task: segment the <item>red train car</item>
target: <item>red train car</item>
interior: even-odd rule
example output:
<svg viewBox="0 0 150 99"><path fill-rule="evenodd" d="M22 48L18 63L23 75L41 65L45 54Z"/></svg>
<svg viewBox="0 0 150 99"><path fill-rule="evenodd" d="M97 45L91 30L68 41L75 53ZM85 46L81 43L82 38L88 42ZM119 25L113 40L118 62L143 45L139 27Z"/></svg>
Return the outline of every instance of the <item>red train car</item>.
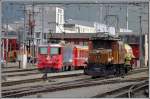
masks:
<svg viewBox="0 0 150 99"><path fill-rule="evenodd" d="M135 58L133 59L132 59L131 63L133 67L134 68L138 67L138 64L140 63L138 63L140 56L139 44L133 43L135 44L129 44L132 48L133 54Z"/></svg>
<svg viewBox="0 0 150 99"><path fill-rule="evenodd" d="M87 62L88 56L88 47L86 46L75 46L73 49L73 66L75 66L75 68L80 68L81 66L85 67L86 66L85 62Z"/></svg>
<svg viewBox="0 0 150 99"><path fill-rule="evenodd" d="M64 71L68 70L77 69L82 67L83 69L86 66L85 63L87 61L88 55L88 47L86 46L80 46L67 44L63 45L59 44L51 44L49 45L39 45L38 49L37 58L37 67L41 70L46 68L50 68L51 70L60 71Z"/></svg>
<svg viewBox="0 0 150 99"><path fill-rule="evenodd" d="M16 55L16 51L18 48L17 39L13 38L14 39L7 39L9 40L5 39L4 40L4 50L5 48L4 53L4 59L8 61L16 61L17 56ZM8 46L8 52L6 51L7 47ZM7 56L7 60L6 58ZM7 44L8 44L9 45L7 45Z"/></svg>
<svg viewBox="0 0 150 99"><path fill-rule="evenodd" d="M129 44L132 48L133 54L135 57L135 58L139 59L140 53L139 48L139 44Z"/></svg>

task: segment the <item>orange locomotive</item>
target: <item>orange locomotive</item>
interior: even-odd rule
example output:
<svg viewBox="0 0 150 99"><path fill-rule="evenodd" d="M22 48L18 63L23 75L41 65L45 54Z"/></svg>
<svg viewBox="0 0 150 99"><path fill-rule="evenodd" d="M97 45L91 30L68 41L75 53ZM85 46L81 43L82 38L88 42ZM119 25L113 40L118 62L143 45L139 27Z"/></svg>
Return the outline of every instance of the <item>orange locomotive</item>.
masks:
<svg viewBox="0 0 150 99"><path fill-rule="evenodd" d="M91 75L91 76L95 77L99 76L114 75L122 75L128 72L129 69L128 68L125 63L126 55L126 50L123 42L117 37L113 37L108 35L104 35L103 37L92 37L89 44L89 54L87 66L84 70L85 74Z"/></svg>

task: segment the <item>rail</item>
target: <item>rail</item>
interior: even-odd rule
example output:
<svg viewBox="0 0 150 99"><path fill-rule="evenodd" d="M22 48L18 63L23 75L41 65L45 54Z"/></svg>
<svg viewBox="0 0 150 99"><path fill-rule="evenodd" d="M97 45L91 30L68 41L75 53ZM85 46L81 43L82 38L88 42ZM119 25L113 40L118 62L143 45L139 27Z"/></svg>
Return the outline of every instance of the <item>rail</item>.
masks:
<svg viewBox="0 0 150 99"><path fill-rule="evenodd" d="M148 87L148 86L147 82L148 83L147 79L146 81L139 82L130 87L128 93L128 98L132 98L135 91L136 92L138 90L140 90L146 87Z"/></svg>
<svg viewBox="0 0 150 99"><path fill-rule="evenodd" d="M4 91L2 93L2 97L5 98L9 98L7 97L12 98L12 97L16 98L17 96L17 98L30 95L39 94L39 93L52 92L63 90L78 88L93 86L101 85L112 84L127 82L134 82L141 81L141 79L123 80L116 79L112 80L107 79L103 80L105 79L102 80L98 79L82 79L84 80L70 81L69 81L61 83L48 84L40 86L38 86L30 87L22 88L15 90L16 89Z"/></svg>

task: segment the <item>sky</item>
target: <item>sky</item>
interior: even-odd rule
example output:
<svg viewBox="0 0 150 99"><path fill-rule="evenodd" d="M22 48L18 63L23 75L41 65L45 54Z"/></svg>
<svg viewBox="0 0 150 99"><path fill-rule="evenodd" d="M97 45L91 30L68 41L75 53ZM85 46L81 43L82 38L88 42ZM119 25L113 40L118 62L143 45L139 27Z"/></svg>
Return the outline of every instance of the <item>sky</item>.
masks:
<svg viewBox="0 0 150 99"><path fill-rule="evenodd" d="M126 28L126 13L127 9L126 5L118 5L120 4L114 5L116 4L111 5L107 5L109 7L106 7L106 5L95 5L88 4L86 5L64 5L65 15L65 19L73 19L87 21L94 22L98 22L106 24L106 16L110 15L114 15L113 16L108 18L107 20L110 26L111 25L116 26L117 24L117 19L119 20L118 24L120 28ZM128 7L128 17L129 29L133 30L135 32L139 32L140 30L140 20L139 16L142 16L142 23L141 23L143 28L142 29L143 32L147 32L148 28L148 14L145 14L148 13L148 7L143 5L139 6L135 6L131 5L129 6ZM23 19L23 7L19 5L13 5L5 2L4 4L3 2L3 7L2 11L3 15L3 22L6 23L11 23L15 21ZM142 8L142 10L139 9ZM144 12L145 12L144 15L143 12ZM29 1L31 0L27 0ZM85 0L81 0L83 1ZM142 15L141 13L142 12Z"/></svg>

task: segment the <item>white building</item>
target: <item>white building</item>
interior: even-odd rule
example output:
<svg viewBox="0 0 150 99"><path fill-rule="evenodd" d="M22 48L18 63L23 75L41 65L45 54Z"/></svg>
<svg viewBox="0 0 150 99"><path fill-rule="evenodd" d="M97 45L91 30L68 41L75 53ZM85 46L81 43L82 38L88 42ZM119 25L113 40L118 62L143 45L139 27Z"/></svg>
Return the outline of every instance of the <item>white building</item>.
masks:
<svg viewBox="0 0 150 99"><path fill-rule="evenodd" d="M121 28L120 27L118 31L117 31L115 27L104 25L106 24L102 24L95 22L94 25L95 29L96 27L96 32L107 32L111 34L112 35L116 35L116 32L128 32L132 32L132 30Z"/></svg>
<svg viewBox="0 0 150 99"><path fill-rule="evenodd" d="M64 32L67 33L96 33L96 30L93 23L91 22L84 21L78 20L74 20L70 19L66 21L64 25Z"/></svg>
<svg viewBox="0 0 150 99"><path fill-rule="evenodd" d="M26 15L27 19L28 18L27 20L29 19L29 11L34 11L34 17L35 22L34 33L34 43L37 44L47 42L47 37L48 33L52 32L53 33L63 33L64 31L63 25L64 23L64 10L63 8L55 7L51 5L37 5L33 7L28 5L27 7L26 5L26 10L28 11ZM28 21L25 22L29 23L28 22ZM34 10L33 9L34 7Z"/></svg>

